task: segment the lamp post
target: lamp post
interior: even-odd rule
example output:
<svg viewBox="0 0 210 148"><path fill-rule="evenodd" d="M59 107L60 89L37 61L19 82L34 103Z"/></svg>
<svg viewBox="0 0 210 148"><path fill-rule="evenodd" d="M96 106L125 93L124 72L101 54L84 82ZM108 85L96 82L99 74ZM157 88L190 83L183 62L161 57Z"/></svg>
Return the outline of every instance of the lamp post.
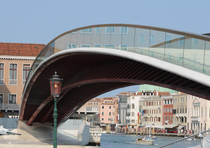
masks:
<svg viewBox="0 0 210 148"><path fill-rule="evenodd" d="M58 76L56 71L55 73L52 77L52 78L49 79L50 83L50 88L51 94L54 98L54 109L53 113L54 125L54 131L53 144L53 148L57 148L57 116L58 118L57 109L57 99L60 95L63 78L62 80L59 76L59 74Z"/></svg>

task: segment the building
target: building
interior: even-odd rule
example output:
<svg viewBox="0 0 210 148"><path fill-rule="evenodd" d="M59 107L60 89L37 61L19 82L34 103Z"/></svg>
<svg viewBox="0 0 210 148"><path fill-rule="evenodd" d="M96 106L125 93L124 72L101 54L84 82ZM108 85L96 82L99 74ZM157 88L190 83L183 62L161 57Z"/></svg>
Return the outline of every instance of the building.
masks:
<svg viewBox="0 0 210 148"><path fill-rule="evenodd" d="M189 129L189 125L187 125L187 119L191 118L188 116L187 115L188 111L187 110L187 106L188 108L191 103L192 105L191 99L187 99L187 94L179 92L180 93L178 93L174 95L173 96L173 122L174 124L178 124L183 126L187 128L185 129Z"/></svg>
<svg viewBox="0 0 210 148"><path fill-rule="evenodd" d="M100 106L100 121L101 123L112 124L117 124L118 122L118 98L116 97L111 97L107 98L102 98Z"/></svg>
<svg viewBox="0 0 210 148"><path fill-rule="evenodd" d="M120 93L118 97L119 97L119 113L118 111L119 115L119 124L124 125L126 125L126 121L127 109L127 98L130 97L131 93L129 92L124 92Z"/></svg>
<svg viewBox="0 0 210 148"><path fill-rule="evenodd" d="M162 97L163 103L163 120L162 124L165 125L172 124L173 122L173 97L171 96L164 96Z"/></svg>
<svg viewBox="0 0 210 148"><path fill-rule="evenodd" d="M138 92L134 93L133 93L127 97L127 108L126 121L126 125L128 125L132 127L132 128L136 127L139 123L138 119L139 107L139 102L142 98L142 94L141 92L137 93Z"/></svg>
<svg viewBox="0 0 210 148"><path fill-rule="evenodd" d="M78 110L77 111L78 114L99 114L99 109L101 102L102 99L98 98L94 98L92 99L87 102Z"/></svg>
<svg viewBox="0 0 210 148"><path fill-rule="evenodd" d="M83 117L87 119L83 119L93 124L97 124L100 123L100 108L101 100L103 99L98 98L94 98L92 99L87 102L78 110L77 111L74 115L74 117L79 117L83 118ZM78 115L75 115L76 114Z"/></svg>
<svg viewBox="0 0 210 148"><path fill-rule="evenodd" d="M36 44L14 43L0 43L0 117L18 117L19 110L21 103L22 97L22 93L27 76L34 61L36 57L45 45L43 44Z"/></svg>
<svg viewBox="0 0 210 148"><path fill-rule="evenodd" d="M192 130L195 132L193 133L198 133L198 132L210 129L210 101L197 97L191 95L187 95L187 100L188 104L187 109L187 128L188 130Z"/></svg>

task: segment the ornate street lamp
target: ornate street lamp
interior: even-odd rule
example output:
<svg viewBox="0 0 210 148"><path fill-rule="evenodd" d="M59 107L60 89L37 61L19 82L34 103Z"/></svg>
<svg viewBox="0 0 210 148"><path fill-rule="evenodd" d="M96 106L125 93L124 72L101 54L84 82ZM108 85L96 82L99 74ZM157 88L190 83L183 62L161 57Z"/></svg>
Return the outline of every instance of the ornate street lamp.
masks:
<svg viewBox="0 0 210 148"><path fill-rule="evenodd" d="M57 148L57 116L58 118L57 109L57 99L60 95L62 83L63 79L59 77L59 74L58 76L56 71L55 73L52 77L52 78L49 79L50 83L50 86L51 94L54 98L54 109L53 113L54 123L54 135L53 148Z"/></svg>

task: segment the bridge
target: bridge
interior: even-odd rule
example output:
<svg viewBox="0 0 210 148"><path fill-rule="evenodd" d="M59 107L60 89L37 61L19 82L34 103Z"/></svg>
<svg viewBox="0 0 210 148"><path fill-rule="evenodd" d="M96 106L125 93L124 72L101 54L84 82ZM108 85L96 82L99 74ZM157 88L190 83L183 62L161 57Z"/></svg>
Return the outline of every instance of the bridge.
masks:
<svg viewBox="0 0 210 148"><path fill-rule="evenodd" d="M50 93L49 78L53 75L55 70L64 79L60 97L58 100L58 125L65 121L78 109L87 101L101 94L114 89L139 84L151 84L166 87L210 100L210 37L206 35L201 35L161 28L137 25L119 24L105 24L103 25L96 25L79 28L63 33L51 41L41 52L36 59L32 67L25 86L23 93L22 103L20 113L20 121L25 121L27 125L33 125L33 123L42 123L53 122L52 111L53 113L53 99Z"/></svg>

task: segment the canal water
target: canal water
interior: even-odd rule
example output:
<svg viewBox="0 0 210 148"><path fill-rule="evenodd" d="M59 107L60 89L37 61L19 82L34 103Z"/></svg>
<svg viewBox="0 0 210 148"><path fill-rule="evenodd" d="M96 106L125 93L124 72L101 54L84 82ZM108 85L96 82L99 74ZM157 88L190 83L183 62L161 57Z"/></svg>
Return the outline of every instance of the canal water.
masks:
<svg viewBox="0 0 210 148"><path fill-rule="evenodd" d="M182 137L166 137L162 136L156 137L158 138L154 140L154 145L149 145L135 144L136 139L141 138L142 138L142 136L124 135L118 135L106 134L102 134L101 139L101 147L104 148L156 148L172 142L176 141L180 139L182 139ZM174 145L172 145L166 148L186 148L197 146L201 144L200 140L196 140L190 141L185 140L183 141L178 143Z"/></svg>

